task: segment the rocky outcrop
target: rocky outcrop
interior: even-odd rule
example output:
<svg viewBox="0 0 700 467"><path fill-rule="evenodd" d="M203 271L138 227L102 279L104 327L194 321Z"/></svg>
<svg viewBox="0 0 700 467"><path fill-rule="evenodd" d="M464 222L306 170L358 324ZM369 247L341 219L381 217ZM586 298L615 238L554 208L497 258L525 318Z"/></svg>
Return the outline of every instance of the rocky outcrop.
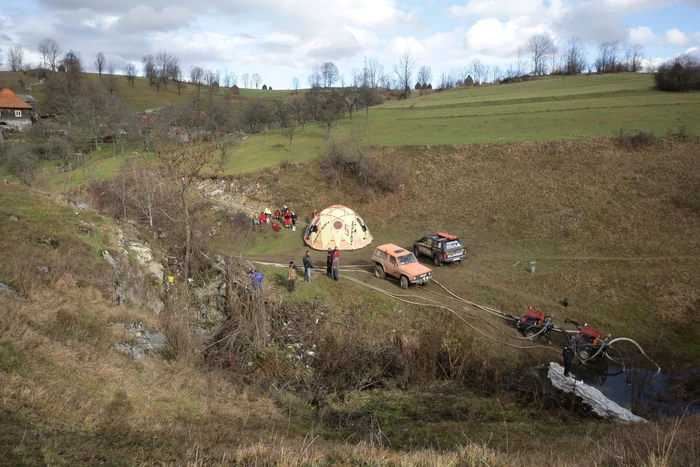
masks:
<svg viewBox="0 0 700 467"><path fill-rule="evenodd" d="M133 340L116 344L114 348L118 351L137 359L143 358L147 355L161 353L166 350L168 345L167 338L162 331L148 332L144 326L140 323L132 323L128 324L120 323L116 325L123 327L127 333L133 336Z"/></svg>

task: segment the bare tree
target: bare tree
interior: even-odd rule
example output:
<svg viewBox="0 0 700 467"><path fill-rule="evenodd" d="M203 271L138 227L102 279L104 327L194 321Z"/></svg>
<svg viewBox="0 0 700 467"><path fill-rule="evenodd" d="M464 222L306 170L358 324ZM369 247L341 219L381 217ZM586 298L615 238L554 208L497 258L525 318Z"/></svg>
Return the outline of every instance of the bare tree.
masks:
<svg viewBox="0 0 700 467"><path fill-rule="evenodd" d="M321 87L323 84L323 78L321 68L320 66L315 66L312 70L312 72L307 78L308 83L310 88L312 89Z"/></svg>
<svg viewBox="0 0 700 467"><path fill-rule="evenodd" d="M613 41L611 42L605 42L601 44L598 49L598 55L595 61L595 66L598 73L613 73L617 71L619 66L618 59L619 47L618 41Z"/></svg>
<svg viewBox="0 0 700 467"><path fill-rule="evenodd" d="M547 68L547 59L554 53L555 47L553 41L549 36L541 35L535 35L528 40L527 49L530 54L531 58L533 74L539 76L546 74Z"/></svg>
<svg viewBox="0 0 700 467"><path fill-rule="evenodd" d="M332 62L325 62L320 67L323 84L323 86L327 88L332 87L334 83L338 81L339 77L339 72L337 66Z"/></svg>
<svg viewBox="0 0 700 467"><path fill-rule="evenodd" d="M23 71L24 53L24 49L20 46L15 46L8 51L8 63L11 71Z"/></svg>
<svg viewBox="0 0 700 467"><path fill-rule="evenodd" d="M196 87L197 91L197 97L199 98L201 87L203 83L205 71L201 67L197 66L193 66L190 70L190 80L192 84Z"/></svg>
<svg viewBox="0 0 700 467"><path fill-rule="evenodd" d="M38 51L42 56L42 61L45 66L51 66L52 71L56 71L56 67L60 56L62 52L62 49L59 45L54 39L49 38L45 38L40 40L38 44Z"/></svg>
<svg viewBox="0 0 700 467"><path fill-rule="evenodd" d="M230 74L226 69L223 74L222 81L222 83L223 87L227 89L231 87L231 76Z"/></svg>
<svg viewBox="0 0 700 467"><path fill-rule="evenodd" d="M432 79L432 71L430 66L423 65L419 70L417 76L417 82L421 84L421 95L424 94L424 91L427 90L427 87L430 83Z"/></svg>
<svg viewBox="0 0 700 467"><path fill-rule="evenodd" d="M170 80L174 80L176 76L177 68L179 68L179 61L176 57L165 51L157 53L154 59L155 72L156 76L156 86L158 91L161 85L163 85L166 91Z"/></svg>
<svg viewBox="0 0 700 467"><path fill-rule="evenodd" d="M496 83L502 79L502 72L499 66L493 66L491 70L492 80L493 83Z"/></svg>
<svg viewBox="0 0 700 467"><path fill-rule="evenodd" d="M252 83L257 90L262 82L262 79L260 75L258 73L254 73L251 78L252 82Z"/></svg>
<svg viewBox="0 0 700 467"><path fill-rule="evenodd" d="M119 87L118 79L115 75L115 67L114 63L110 61L107 65L106 69L107 73L107 78L103 81L106 87L111 94L117 91Z"/></svg>
<svg viewBox="0 0 700 467"><path fill-rule="evenodd" d="M633 44L625 47L625 51L626 67L627 71L633 72L637 72L641 71L642 67L642 61L644 57L644 47L638 44Z"/></svg>
<svg viewBox="0 0 700 467"><path fill-rule="evenodd" d="M294 92L294 94L298 94L298 90L300 85L300 81L298 77L293 77L292 82L292 88Z"/></svg>
<svg viewBox="0 0 700 467"><path fill-rule="evenodd" d="M578 37L569 40L564 51L563 58L563 73L570 75L574 75L582 73L586 66L586 53Z"/></svg>
<svg viewBox="0 0 700 467"><path fill-rule="evenodd" d="M126 76L128 84L133 88L135 83L135 79L137 75L137 70L133 63L129 62L130 63L127 63L123 71L125 76Z"/></svg>
<svg viewBox="0 0 700 467"><path fill-rule="evenodd" d="M471 72L472 76L473 76L474 84L481 84L484 80L486 72L484 65L479 58L474 58L470 63L468 68Z"/></svg>
<svg viewBox="0 0 700 467"><path fill-rule="evenodd" d="M105 70L106 64L106 60L105 56L103 52L98 52L97 56L94 62L94 64L97 70L100 77L102 76L102 72Z"/></svg>
<svg viewBox="0 0 700 467"><path fill-rule="evenodd" d="M185 230L184 274L185 278L184 283L188 285L192 253L192 220L190 214L191 195L190 188L200 177L201 172L207 167L211 169L214 161L224 150L213 138L195 142L177 142L171 145L158 146L157 155L160 165L169 176L168 178L177 190L179 197L179 202L182 215L182 224ZM219 167L213 167L215 173Z"/></svg>
<svg viewBox="0 0 700 467"><path fill-rule="evenodd" d="M384 67L375 59L365 60L364 70L368 86L372 88L377 88L382 86L382 84L385 80L386 74L384 71Z"/></svg>
<svg viewBox="0 0 700 467"><path fill-rule="evenodd" d="M244 73L241 77L242 83L243 81L244 88L248 88L249 79L249 75L248 73Z"/></svg>
<svg viewBox="0 0 700 467"><path fill-rule="evenodd" d="M182 90L185 86L183 72L179 64L175 66L173 80L175 81L177 90L178 90L178 95L181 95Z"/></svg>
<svg viewBox="0 0 700 467"><path fill-rule="evenodd" d="M155 57L150 54L143 56L141 61L143 68L143 76L148 79L150 87L157 84L157 71L155 61Z"/></svg>
<svg viewBox="0 0 700 467"><path fill-rule="evenodd" d="M231 80L232 86L236 86L238 81L238 77L235 73L231 73Z"/></svg>
<svg viewBox="0 0 700 467"><path fill-rule="evenodd" d="M403 92L404 99L410 97L413 70L415 65L413 58L410 52L407 49L399 59L399 63L395 64L393 68L397 78L399 86Z"/></svg>

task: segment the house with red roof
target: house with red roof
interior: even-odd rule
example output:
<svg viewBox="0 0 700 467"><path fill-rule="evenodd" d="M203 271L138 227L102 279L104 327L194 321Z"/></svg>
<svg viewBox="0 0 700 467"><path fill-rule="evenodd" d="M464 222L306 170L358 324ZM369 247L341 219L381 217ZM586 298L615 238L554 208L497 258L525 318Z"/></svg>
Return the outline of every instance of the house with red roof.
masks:
<svg viewBox="0 0 700 467"><path fill-rule="evenodd" d="M8 129L12 131L25 131L31 128L33 112L32 106L21 98L8 88L4 88L0 90L0 128L4 129Z"/></svg>

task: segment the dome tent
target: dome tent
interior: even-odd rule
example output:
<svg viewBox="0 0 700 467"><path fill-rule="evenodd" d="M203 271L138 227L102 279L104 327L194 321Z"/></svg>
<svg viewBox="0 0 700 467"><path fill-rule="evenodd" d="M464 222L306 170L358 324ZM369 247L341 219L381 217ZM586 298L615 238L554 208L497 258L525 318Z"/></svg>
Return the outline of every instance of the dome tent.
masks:
<svg viewBox="0 0 700 467"><path fill-rule="evenodd" d="M332 249L336 247L340 250L356 250L371 244L373 239L372 235L361 217L354 210L342 205L333 205L322 210L312 221L304 236L306 244L314 250L323 250Z"/></svg>

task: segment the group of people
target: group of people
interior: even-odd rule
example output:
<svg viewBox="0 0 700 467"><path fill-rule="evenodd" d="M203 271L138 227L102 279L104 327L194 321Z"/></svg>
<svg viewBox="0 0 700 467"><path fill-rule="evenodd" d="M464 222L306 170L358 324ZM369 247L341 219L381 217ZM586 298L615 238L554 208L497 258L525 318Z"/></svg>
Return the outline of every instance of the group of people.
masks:
<svg viewBox="0 0 700 467"><path fill-rule="evenodd" d="M254 212L250 214L253 222L254 227L264 228L266 225L270 224L274 231L279 232L282 228L281 222L285 228L289 228L295 231L296 227L297 215L289 209L287 205L284 205L281 211L278 209L273 213L269 208L265 208L259 215Z"/></svg>
<svg viewBox="0 0 700 467"><path fill-rule="evenodd" d="M327 252L327 267L326 271L328 276L332 276L334 280L339 281L339 263L340 253L337 247L332 250L329 248ZM289 285L289 291L292 292L295 290L295 284L298 276L297 267L294 261L290 261L288 269L287 278ZM306 282L311 282L311 270L314 269L313 263L310 257L309 251L306 251L302 261L304 267L305 279Z"/></svg>

